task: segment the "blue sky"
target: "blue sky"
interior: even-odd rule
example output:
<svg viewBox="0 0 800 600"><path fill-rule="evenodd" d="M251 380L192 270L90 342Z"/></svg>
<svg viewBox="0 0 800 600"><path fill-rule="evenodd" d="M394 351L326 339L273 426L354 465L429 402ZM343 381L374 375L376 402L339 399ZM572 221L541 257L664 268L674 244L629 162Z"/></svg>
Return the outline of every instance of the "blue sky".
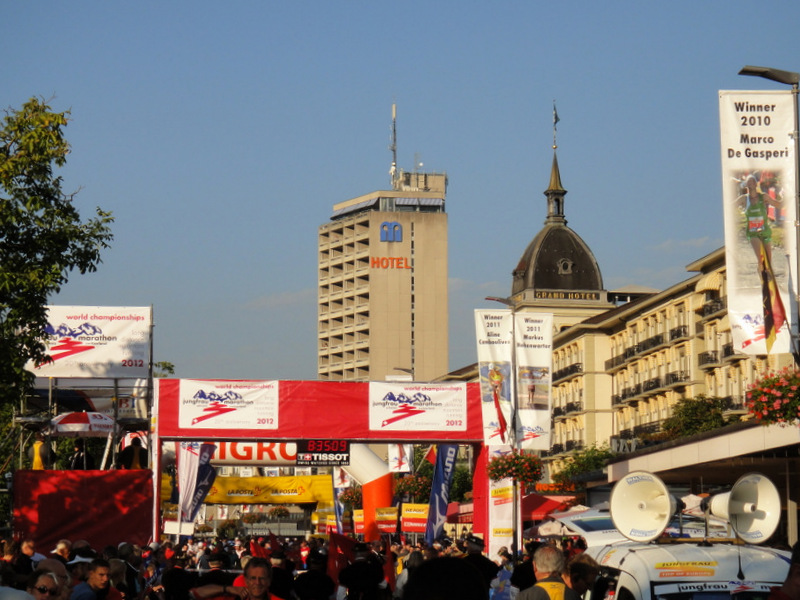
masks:
<svg viewBox="0 0 800 600"><path fill-rule="evenodd" d="M17 107L34 94L48 99L55 110L72 110L67 135L73 149L62 175L86 218L96 205L115 213L115 239L97 273L73 277L53 304L155 307L155 359L175 362L178 377L280 379L316 379L316 231L329 218L333 204L389 185L391 103L397 102L399 166L411 170L416 156L425 169L448 172L451 370L475 361L472 309L490 306L483 297L510 294L511 270L545 219L545 191L552 157L552 102L559 106L558 152L569 224L595 251L608 290L631 284L663 288L686 277L685 265L722 245L721 185L717 91L721 89L779 89L781 85L736 74L746 63L800 71L800 2L769 2L758 5L742 2L402 2L68 2L7 0L0 5L0 106Z"/></svg>

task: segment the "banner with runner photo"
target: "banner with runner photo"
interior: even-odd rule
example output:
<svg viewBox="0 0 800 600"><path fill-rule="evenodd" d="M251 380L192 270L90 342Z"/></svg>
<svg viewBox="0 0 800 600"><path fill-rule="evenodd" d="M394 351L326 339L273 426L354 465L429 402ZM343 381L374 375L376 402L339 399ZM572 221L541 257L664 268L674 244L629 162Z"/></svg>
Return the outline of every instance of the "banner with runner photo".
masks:
<svg viewBox="0 0 800 600"><path fill-rule="evenodd" d="M552 356L553 344L553 315L538 313L515 313L515 325L514 329L515 341L517 385L516 406L516 445L517 449L538 450L549 450L551 438Z"/></svg>
<svg viewBox="0 0 800 600"><path fill-rule="evenodd" d="M511 310L489 310L477 309L475 313L478 365L480 384L484 439L486 445L503 445L510 443L514 393L514 378L511 372L512 368L513 314Z"/></svg>
<svg viewBox="0 0 800 600"><path fill-rule="evenodd" d="M797 329L794 306L797 289L796 207L795 188L796 167L795 144L792 135L796 128L794 106L796 99L790 91L719 91L723 204L724 208L728 317L735 351L752 355L791 352L792 335ZM708 290L703 317L724 309L723 300L715 290Z"/></svg>

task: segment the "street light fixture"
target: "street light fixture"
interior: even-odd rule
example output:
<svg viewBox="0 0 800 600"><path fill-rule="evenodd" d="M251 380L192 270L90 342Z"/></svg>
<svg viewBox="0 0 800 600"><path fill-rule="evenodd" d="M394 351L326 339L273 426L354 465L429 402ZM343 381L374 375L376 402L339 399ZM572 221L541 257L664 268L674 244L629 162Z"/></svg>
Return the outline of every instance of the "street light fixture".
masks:
<svg viewBox="0 0 800 600"><path fill-rule="evenodd" d="M795 253L800 252L800 133L798 129L800 121L800 114L798 110L798 97L800 81L800 73L781 70L769 67L747 65L739 71L739 75L755 76L792 86L794 119L792 136L794 140L795 164L795 206L796 212L795 216L796 244ZM792 349L796 365L800 365L800 351L797 346L797 339L792 339ZM800 281L800 260L796 255L797 271L795 275L795 282ZM799 315L793 315L797 319Z"/></svg>

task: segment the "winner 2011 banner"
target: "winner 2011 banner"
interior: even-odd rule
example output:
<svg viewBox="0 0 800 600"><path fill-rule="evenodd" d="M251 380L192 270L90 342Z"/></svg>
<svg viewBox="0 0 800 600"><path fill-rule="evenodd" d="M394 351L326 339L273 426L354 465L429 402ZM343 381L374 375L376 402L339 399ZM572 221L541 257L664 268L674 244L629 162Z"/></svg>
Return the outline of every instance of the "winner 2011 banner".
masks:
<svg viewBox="0 0 800 600"><path fill-rule="evenodd" d="M550 448L550 420L552 369L552 341L553 319L551 314L519 312L514 314L511 310L475 310L475 316L484 436L484 443L489 446L515 445L519 449L546 450Z"/></svg>

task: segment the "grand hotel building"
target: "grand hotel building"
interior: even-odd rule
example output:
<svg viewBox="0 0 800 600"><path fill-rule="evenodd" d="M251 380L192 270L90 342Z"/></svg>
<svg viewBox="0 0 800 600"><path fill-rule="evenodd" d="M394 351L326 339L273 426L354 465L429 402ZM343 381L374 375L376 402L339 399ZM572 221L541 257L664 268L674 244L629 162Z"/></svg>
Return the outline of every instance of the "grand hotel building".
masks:
<svg viewBox="0 0 800 600"><path fill-rule="evenodd" d="M529 244L512 274L511 302L515 311L552 312L555 321L552 384L552 445L542 456L550 474L557 472L572 451L606 444L621 454L638 451L658 434L677 401L702 395L725 398L729 414L745 414L744 403L747 387L764 373L793 363L790 354L754 357L734 352L727 312L725 254L722 248L687 265L688 278L661 291L643 288L628 288L616 291L604 291L599 267L588 245L566 225L563 188L555 155L548 190L546 223ZM477 380L477 365L471 365L442 377L437 380Z"/></svg>

